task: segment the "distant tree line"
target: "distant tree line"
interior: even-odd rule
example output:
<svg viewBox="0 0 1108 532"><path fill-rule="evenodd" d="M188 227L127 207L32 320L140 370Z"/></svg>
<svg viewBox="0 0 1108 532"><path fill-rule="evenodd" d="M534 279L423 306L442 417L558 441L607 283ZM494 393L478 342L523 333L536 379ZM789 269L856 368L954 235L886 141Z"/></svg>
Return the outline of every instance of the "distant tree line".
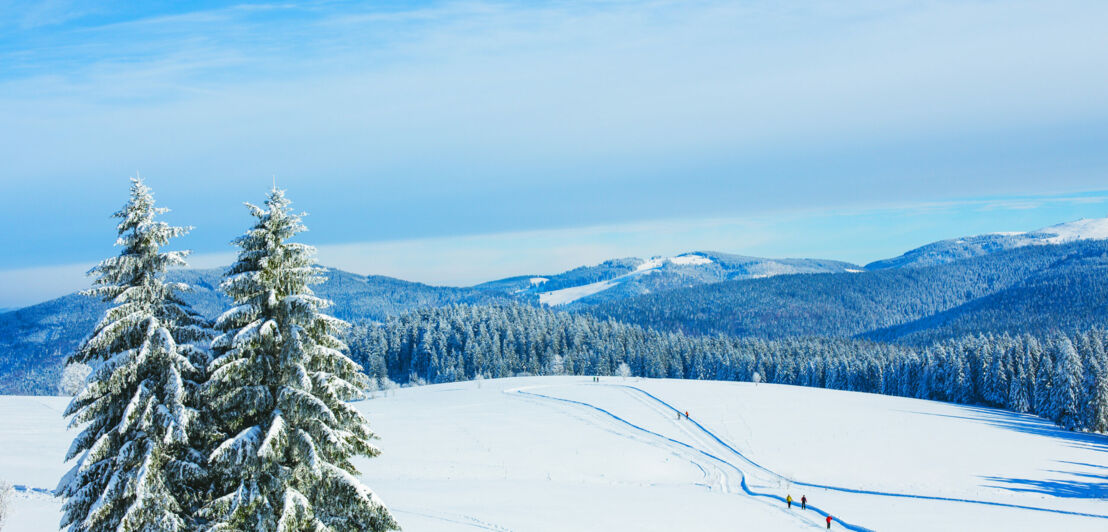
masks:
<svg viewBox="0 0 1108 532"><path fill-rule="evenodd" d="M1108 431L1108 359L1105 351L1106 333L1101 330L1044 336L975 335L917 347L848 339L793 338L774 340L720 336L709 337L659 331L590 316L519 305L462 306L421 310L390 319L384 324L355 325L346 338L353 358L380 382L431 383L522 375L613 375L621 363L627 363L634 376L749 381L756 372L764 382L848 390L990 406L1035 414L1074 430Z"/></svg>

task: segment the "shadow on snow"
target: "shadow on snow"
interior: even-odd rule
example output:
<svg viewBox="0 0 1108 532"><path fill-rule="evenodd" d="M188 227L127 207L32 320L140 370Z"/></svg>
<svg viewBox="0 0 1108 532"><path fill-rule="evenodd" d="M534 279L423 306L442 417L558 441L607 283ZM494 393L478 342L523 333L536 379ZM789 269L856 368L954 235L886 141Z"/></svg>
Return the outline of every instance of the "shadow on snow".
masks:
<svg viewBox="0 0 1108 532"><path fill-rule="evenodd" d="M1045 419L1029 414L1019 413L987 407L951 404L955 408L966 412L965 416L915 411L906 411L916 414L980 422L992 426L1017 432L1053 438L1063 440L1066 444L1077 448L1102 452L1108 452L1108 436L1094 433L1069 431L1064 429Z"/></svg>
<svg viewBox="0 0 1108 532"><path fill-rule="evenodd" d="M1012 478L988 476L982 478L994 484L988 486L1015 492L1036 493L1066 498L1108 499L1108 478L1095 474L1056 471L1052 470L1051 472L1080 477L1085 480L1043 480Z"/></svg>

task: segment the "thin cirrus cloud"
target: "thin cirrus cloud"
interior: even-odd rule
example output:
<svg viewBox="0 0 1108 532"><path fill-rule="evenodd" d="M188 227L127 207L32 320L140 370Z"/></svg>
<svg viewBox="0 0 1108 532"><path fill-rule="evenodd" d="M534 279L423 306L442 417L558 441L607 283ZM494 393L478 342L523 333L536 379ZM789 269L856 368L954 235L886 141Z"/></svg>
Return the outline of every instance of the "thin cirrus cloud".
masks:
<svg viewBox="0 0 1108 532"><path fill-rule="evenodd" d="M869 212L882 205L939 204L969 197L1049 196L1101 189L1108 162L1108 56L1101 22L1108 14L1103 2L811 2L796 6L770 2L474 2L184 4L153 2L123 8L90 1L0 4L0 158L0 225L0 270L92 263L111 250L110 214L123 201L127 177L141 170L178 223L198 226L185 244L202 254L225 252L227 240L249 223L240 202L259 201L274 175L300 207L312 213L310 240L326 248L367 242L462 241L475 235L536 234L601 227L688 222L680 241L651 250L609 240L573 255L579 259L702 248L749 253L778 250L863 260L919 244L909 236L873 236L868 248L806 251L801 242L746 241L706 229L695 220L785 219L790 211ZM389 274L427 263L412 247L379 248L420 258L390 258ZM400 277L457 282L475 279L452 270ZM996 219L995 231L1044 221L1031 213L1024 219ZM813 241L837 242L834 226L812 226ZM1062 217L1048 223L1084 216L1085 210L1046 210ZM963 227L979 227L970 209L957 209Z"/></svg>

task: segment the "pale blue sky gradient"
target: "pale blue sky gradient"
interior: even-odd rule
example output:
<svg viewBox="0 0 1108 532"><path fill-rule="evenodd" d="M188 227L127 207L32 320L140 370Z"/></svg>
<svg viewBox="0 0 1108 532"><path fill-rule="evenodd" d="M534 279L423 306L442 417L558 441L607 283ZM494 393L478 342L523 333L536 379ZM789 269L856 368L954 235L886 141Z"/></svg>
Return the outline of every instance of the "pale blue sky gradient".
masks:
<svg viewBox="0 0 1108 532"><path fill-rule="evenodd" d="M615 256L665 254L695 249L777 256L815 256L863 262L894 255L929 240L990 231L1024 230L1106 213L1102 200L1108 159L1108 44L1105 2L809 2L785 8L779 2L485 2L224 4L151 2L107 9L98 2L0 2L0 250L0 308L34 302L70 286L58 274L114 253L111 214L125 200L127 177L142 172L175 222L197 226L180 244L213 261L250 222L240 202L260 200L274 175L299 207L310 212L308 241L321 246L322 260L356 271L437 283L464 284L517 273L540 273ZM1012 210L1021 201L1038 207Z"/></svg>

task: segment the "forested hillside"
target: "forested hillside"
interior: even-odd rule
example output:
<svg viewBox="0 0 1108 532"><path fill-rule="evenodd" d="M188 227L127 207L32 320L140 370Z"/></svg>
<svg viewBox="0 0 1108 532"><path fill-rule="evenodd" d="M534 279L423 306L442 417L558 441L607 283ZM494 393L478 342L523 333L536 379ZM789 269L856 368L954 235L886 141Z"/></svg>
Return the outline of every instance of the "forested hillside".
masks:
<svg viewBox="0 0 1108 532"><path fill-rule="evenodd" d="M983 300L980 305L998 316L1003 315L1005 330L1018 331L1022 327L1034 327L1036 331L1066 326L1087 326L1108 323L1101 294L1108 279L1099 275L1107 259L1108 243L1101 241L1085 241L1069 244L1024 247L936 266L890 269L856 273L791 275L749 280L731 281L608 302L584 309L593 315L664 330L698 334L724 334L772 339L801 336L850 337L918 320L1024 285L1027 292L1012 292L995 300ZM1079 298L1059 298L1058 285L1083 294ZM991 324L984 323L976 330L968 322L964 331L988 331ZM1015 299L1036 299L1039 303L1016 305ZM942 326L946 322L929 322L928 326Z"/></svg>
<svg viewBox="0 0 1108 532"><path fill-rule="evenodd" d="M946 311L917 320L865 334L868 339L920 344L970 334L998 333L1019 334L1024 333L1045 334L1055 330L1076 331L1108 325L1108 245L1080 245L1074 253L1049 268L1034 274L1013 286Z"/></svg>

